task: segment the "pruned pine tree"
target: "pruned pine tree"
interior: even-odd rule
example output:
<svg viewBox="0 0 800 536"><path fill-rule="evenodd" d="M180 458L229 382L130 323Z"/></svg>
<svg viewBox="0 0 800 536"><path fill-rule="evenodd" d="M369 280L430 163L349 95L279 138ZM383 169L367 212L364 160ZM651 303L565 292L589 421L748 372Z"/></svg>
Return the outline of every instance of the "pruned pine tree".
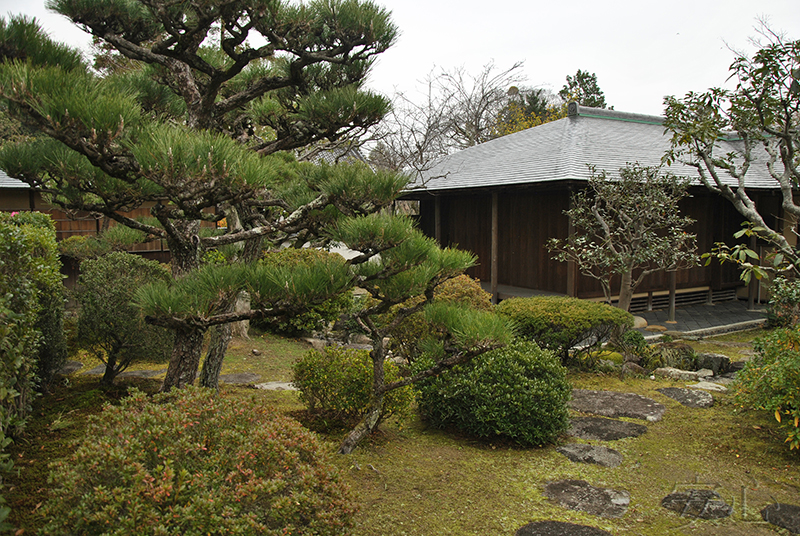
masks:
<svg viewBox="0 0 800 536"><path fill-rule="evenodd" d="M101 77L87 67L77 52L52 42L32 21L16 16L0 24L0 94L13 114L34 127L40 135L24 143L3 146L0 167L50 196L53 203L66 209L95 212L169 245L175 278L195 277L205 250L235 244L240 247L240 260L251 260L260 250L260 241L313 240L330 223L341 217L357 217L387 206L405 184L405 178L389 173L372 174L366 167L321 167L295 162L286 151L367 128L379 121L390 107L386 98L360 89L374 56L389 47L397 34L387 11L368 1L346 0L315 1L303 4L267 0L192 2L121 0L55 0L48 4L129 61ZM200 357L204 323L173 320L175 343L164 390L194 382ZM220 309L203 311L207 318L230 315L230 295L216 302ZM213 232L214 224L224 218L241 222L221 234ZM150 220L136 220L124 214L140 207L150 208ZM222 30L213 45L206 40L214 27Z"/></svg>

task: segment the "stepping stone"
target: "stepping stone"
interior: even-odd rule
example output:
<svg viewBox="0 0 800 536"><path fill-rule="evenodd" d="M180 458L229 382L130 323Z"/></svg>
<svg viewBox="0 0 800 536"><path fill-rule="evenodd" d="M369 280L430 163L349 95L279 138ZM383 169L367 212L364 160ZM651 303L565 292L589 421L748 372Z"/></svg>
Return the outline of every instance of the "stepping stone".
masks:
<svg viewBox="0 0 800 536"><path fill-rule="evenodd" d="M259 383L254 385L255 388L263 390L271 390L280 391L284 390L293 391L299 390L290 382L266 382L264 383Z"/></svg>
<svg viewBox="0 0 800 536"><path fill-rule="evenodd" d="M219 380L222 382L232 384L249 384L254 383L260 380L260 376L258 374L247 372L243 373L236 373L232 374L220 375Z"/></svg>
<svg viewBox="0 0 800 536"><path fill-rule="evenodd" d="M706 391L694 389L682 388L675 388L670 387L657 389L657 391L687 407L700 408L707 408L712 406L714 401L712 395Z"/></svg>
<svg viewBox="0 0 800 536"><path fill-rule="evenodd" d="M83 365L80 361L68 360L64 364L59 371L58 374L66 376L71 374L77 371L83 367Z"/></svg>
<svg viewBox="0 0 800 536"><path fill-rule="evenodd" d="M704 381L702 381L695 384L686 385L690 388L710 391L723 392L727 392L727 388L720 384Z"/></svg>
<svg viewBox="0 0 800 536"><path fill-rule="evenodd" d="M622 456L618 451L601 446L590 445L586 444L573 443L557 448L557 451L564 455L573 462L580 463L592 463L607 467L618 467L622 461Z"/></svg>
<svg viewBox="0 0 800 536"><path fill-rule="evenodd" d="M103 363L89 370L83 372L82 374L87 375L103 375L105 371L106 367Z"/></svg>
<svg viewBox="0 0 800 536"><path fill-rule="evenodd" d="M573 409L583 412L608 417L627 417L656 422L661 419L666 409L663 405L649 398L632 393L623 393L611 391L600 391L573 389L572 398L568 405Z"/></svg>
<svg viewBox="0 0 800 536"><path fill-rule="evenodd" d="M661 505L665 508L672 510L678 513L682 516L694 517L707 520L724 518L730 516L734 509L722 500L721 496L716 492L712 490L689 490L671 494L661 500Z"/></svg>
<svg viewBox="0 0 800 536"><path fill-rule="evenodd" d="M117 375L117 378L126 378L131 377L146 378L150 378L158 376L166 373L167 369L162 369L160 370L142 370L126 371L121 373Z"/></svg>
<svg viewBox="0 0 800 536"><path fill-rule="evenodd" d="M800 506L779 503L775 503L764 508L761 512L762 518L769 523L786 529L792 534L800 534Z"/></svg>
<svg viewBox="0 0 800 536"><path fill-rule="evenodd" d="M568 433L569 435L583 439L592 440L617 440L630 437L637 437L647 432L647 427L643 425L618 420L595 417L579 417L571 420L571 427Z"/></svg>
<svg viewBox="0 0 800 536"><path fill-rule="evenodd" d="M515 532L515 536L611 536L611 533L605 531L597 528L558 521L542 521L540 522L530 523L522 527Z"/></svg>
<svg viewBox="0 0 800 536"><path fill-rule="evenodd" d="M660 325L650 325L646 327L645 326L644 330L650 332L660 332L662 333L668 331L668 328L665 327Z"/></svg>
<svg viewBox="0 0 800 536"><path fill-rule="evenodd" d="M603 517L614 518L622 517L626 512L630 502L630 496L628 492L615 490L608 488L597 488L582 480L562 480L548 483L545 487L545 495L549 498L557 501L564 507Z"/></svg>

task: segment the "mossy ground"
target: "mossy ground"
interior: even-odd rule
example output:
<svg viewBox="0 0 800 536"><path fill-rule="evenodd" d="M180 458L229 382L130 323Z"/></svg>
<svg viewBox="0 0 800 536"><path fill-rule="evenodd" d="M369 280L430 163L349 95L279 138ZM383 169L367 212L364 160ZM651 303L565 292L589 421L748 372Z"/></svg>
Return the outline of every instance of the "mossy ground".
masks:
<svg viewBox="0 0 800 536"><path fill-rule="evenodd" d="M651 397L668 407L663 420L648 424L648 432L641 437L602 443L621 452L625 459L618 469L573 463L557 452L555 445L537 449L520 448L502 441L480 441L451 432L430 429L415 416L400 422L388 422L351 455L333 458L361 503L354 535L512 535L517 528L532 521L552 519L595 526L616 534L647 535L714 535L753 536L787 533L763 522L758 511L774 501L800 505L799 453L787 451L771 415L736 407L730 394L715 394L715 406L707 409L686 408L657 392L656 388L685 385L677 382L575 372L569 376L575 387L632 392ZM114 389L100 389L97 378L77 374L55 385L51 394L38 400L25 436L18 439L11 451L20 474L7 480L6 497L12 508L11 522L26 534L33 534L43 522L37 511L47 496L47 462L69 454L71 442L80 437L85 416L99 412L103 403L115 403L132 384L150 392L158 389L159 380L120 380ZM309 349L304 342L267 335L233 342L222 373L250 371L259 373L264 381L289 381L291 363ZM564 478L583 479L595 485L629 491L632 506L621 519L604 519L562 508L543 497L544 483ZM732 517L719 521L693 521L661 508L660 499L673 491L692 488L717 490L734 509ZM690 343L701 350L728 354L736 360L749 355L749 341L758 334L750 332ZM259 390L257 394L284 412L297 416L303 408L295 392ZM252 388L223 385L222 396L253 396ZM334 452L343 431L330 431L322 437ZM165 365L141 363L136 368L157 368Z"/></svg>

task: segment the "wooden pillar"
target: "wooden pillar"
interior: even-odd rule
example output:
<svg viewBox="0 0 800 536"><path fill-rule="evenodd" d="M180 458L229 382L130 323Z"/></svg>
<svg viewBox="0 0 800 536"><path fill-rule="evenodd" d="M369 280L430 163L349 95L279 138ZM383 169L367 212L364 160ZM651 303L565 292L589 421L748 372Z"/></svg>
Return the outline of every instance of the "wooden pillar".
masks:
<svg viewBox="0 0 800 536"><path fill-rule="evenodd" d="M436 195L434 203L434 237L440 247L444 246L442 243L441 220L441 197L437 196Z"/></svg>
<svg viewBox="0 0 800 536"><path fill-rule="evenodd" d="M668 322L675 323L676 291L677 275L677 271L674 270L669 272L669 301L668 318Z"/></svg>
<svg viewBox="0 0 800 536"><path fill-rule="evenodd" d="M493 191L491 198L491 286L492 302L496 304L498 301L498 233L499 207L498 194Z"/></svg>
<svg viewBox="0 0 800 536"><path fill-rule="evenodd" d="M567 260L567 295L571 297L577 297L577 266L574 260ZM572 218L568 217L568 238L571 238L575 232L574 224ZM573 192L573 188L569 187L569 201L568 208L572 209L574 205Z"/></svg>

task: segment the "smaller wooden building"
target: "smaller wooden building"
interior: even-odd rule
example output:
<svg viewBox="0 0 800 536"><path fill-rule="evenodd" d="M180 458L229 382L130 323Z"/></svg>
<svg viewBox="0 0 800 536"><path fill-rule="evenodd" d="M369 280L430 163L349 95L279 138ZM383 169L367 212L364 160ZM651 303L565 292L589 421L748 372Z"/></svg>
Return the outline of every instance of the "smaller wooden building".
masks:
<svg viewBox="0 0 800 536"><path fill-rule="evenodd" d="M570 222L563 212L569 208L572 193L584 187L591 174L589 165L613 173L631 162L656 167L670 146L661 117L583 107L571 102L568 117L487 142L448 156L426 173L417 187L408 191L404 198L419 201L419 223L422 230L445 246L455 246L473 252L480 263L468 272L492 289L497 300L506 292L521 295L528 293L556 293L590 299L603 298L602 288L596 280L580 274L571 264L554 261L545 244L549 238L567 238L572 231ZM699 253L710 251L715 242L731 242L743 219L728 201L704 188L698 181L682 204L682 211L696 221L690 231L696 233ZM735 266L714 263L707 267L699 266L676 273L678 303L690 303L735 296L742 284ZM776 223L781 217L780 191L769 176L765 165L754 162L748 174L748 190L757 198L761 211ZM640 309L669 294L669 275L662 272L649 276L637 290L634 307ZM668 170L677 175L697 177L697 171L690 166L675 164ZM737 142L731 141L725 152L738 150Z"/></svg>

